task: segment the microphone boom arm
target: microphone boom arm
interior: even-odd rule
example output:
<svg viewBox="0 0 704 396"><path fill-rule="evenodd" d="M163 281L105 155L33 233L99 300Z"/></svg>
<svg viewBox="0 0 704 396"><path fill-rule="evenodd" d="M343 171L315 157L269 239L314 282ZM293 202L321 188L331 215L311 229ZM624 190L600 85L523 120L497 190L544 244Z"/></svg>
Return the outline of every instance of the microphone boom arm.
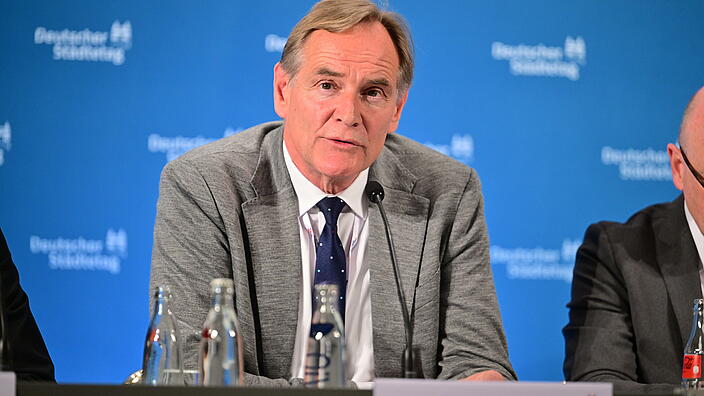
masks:
<svg viewBox="0 0 704 396"><path fill-rule="evenodd" d="M389 224L382 202L384 195L383 187L377 182L372 181L368 183L366 190L369 200L377 204L379 208L382 218L389 248L396 285L402 312L406 338L406 346L404 350L402 359L403 373L403 378L417 378L413 348L413 330L411 325L403 287L398 268L393 241Z"/></svg>

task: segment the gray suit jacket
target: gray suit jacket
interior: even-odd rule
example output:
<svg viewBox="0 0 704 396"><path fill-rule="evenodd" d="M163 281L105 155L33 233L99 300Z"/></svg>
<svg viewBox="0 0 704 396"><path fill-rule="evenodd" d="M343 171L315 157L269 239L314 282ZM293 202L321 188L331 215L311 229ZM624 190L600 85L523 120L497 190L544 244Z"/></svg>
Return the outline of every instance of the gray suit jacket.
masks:
<svg viewBox="0 0 704 396"><path fill-rule="evenodd" d="M209 281L217 277L234 278L237 308L244 345L246 380L247 384L288 385L295 339L302 278L301 251L297 215L297 199L284 162L281 122L263 124L196 149L169 163L163 170L154 237L151 285L170 285L175 299L175 313L187 340L184 348L187 368L196 366L198 332L209 308ZM415 346L419 351L424 377L458 378L492 368L508 378L515 378L507 353L488 257L488 245L479 180L473 170L406 138L391 133L380 156L370 168L369 179L379 181L386 190L385 204L393 234L408 306L414 313ZM369 208L370 235L367 255L370 267L375 374L378 378L400 376L404 329L382 219L375 204Z"/></svg>
<svg viewBox="0 0 704 396"><path fill-rule="evenodd" d="M691 329L693 299L702 297L699 274L699 257L684 214L682 195L673 202L651 206L635 214L625 224L602 222L589 226L583 244L578 250L573 279L569 321L563 331L566 343L564 371L566 380L614 382L616 391L653 392L665 391L679 385L681 379L683 351Z"/></svg>

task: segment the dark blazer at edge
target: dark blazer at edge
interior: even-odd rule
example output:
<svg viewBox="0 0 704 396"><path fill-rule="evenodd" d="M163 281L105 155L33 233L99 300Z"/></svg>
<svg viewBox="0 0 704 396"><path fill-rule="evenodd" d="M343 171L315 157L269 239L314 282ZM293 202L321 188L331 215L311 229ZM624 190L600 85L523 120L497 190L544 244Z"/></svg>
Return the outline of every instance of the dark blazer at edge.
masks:
<svg viewBox="0 0 704 396"><path fill-rule="evenodd" d="M563 329L566 345L564 368L565 379L573 381L596 381L613 382L615 391L658 391L680 386L683 350L691 329L693 299L702 297L699 273L699 258L684 212L682 195L672 202L650 206L635 214L625 223L600 222L590 226L586 232L583 244L578 251L575 265L568 325Z"/></svg>
<svg viewBox="0 0 704 396"><path fill-rule="evenodd" d="M55 382L54 367L40 332L30 309L29 300L21 286L18 272L13 262L5 237L0 228L0 275L2 279L2 298L5 312L8 350L6 354L8 360L6 364L8 370L15 371L18 381L46 381Z"/></svg>

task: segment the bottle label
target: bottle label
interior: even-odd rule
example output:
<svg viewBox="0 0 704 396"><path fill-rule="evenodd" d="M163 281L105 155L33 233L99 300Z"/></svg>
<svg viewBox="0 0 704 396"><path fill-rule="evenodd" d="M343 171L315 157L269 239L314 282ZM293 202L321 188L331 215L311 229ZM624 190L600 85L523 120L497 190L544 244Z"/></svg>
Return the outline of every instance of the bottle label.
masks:
<svg viewBox="0 0 704 396"><path fill-rule="evenodd" d="M333 330L334 326L334 324L330 323L312 323L311 326L310 334L309 336L313 338L327 335L329 333ZM319 335L317 334L320 333Z"/></svg>
<svg viewBox="0 0 704 396"><path fill-rule="evenodd" d="M697 354L685 354L683 360L682 379L698 379L702 377L702 364L702 356Z"/></svg>

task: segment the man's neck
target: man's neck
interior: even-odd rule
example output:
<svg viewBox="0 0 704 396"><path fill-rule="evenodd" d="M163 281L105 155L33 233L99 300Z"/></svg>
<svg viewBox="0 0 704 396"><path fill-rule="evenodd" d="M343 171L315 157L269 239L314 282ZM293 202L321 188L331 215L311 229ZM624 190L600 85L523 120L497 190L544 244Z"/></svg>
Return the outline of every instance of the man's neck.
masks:
<svg viewBox="0 0 704 396"><path fill-rule="evenodd" d="M356 180L359 174L349 176L331 177L312 170L310 166L306 166L305 162L299 158L291 154L284 140L284 144L283 146L291 160L301 174L314 185L327 194L336 195L345 190Z"/></svg>
<svg viewBox="0 0 704 396"><path fill-rule="evenodd" d="M284 142L283 147L285 164L292 184L297 196L300 216L309 211L321 199L330 194L322 190L303 175L293 162ZM361 219L365 219L367 215L367 209L368 203L364 194L364 190L368 180L368 175L369 169L367 168L361 172L355 180L346 188L334 194L344 200L352 211Z"/></svg>
<svg viewBox="0 0 704 396"><path fill-rule="evenodd" d="M321 175L321 176L317 182L314 180L308 179L314 184L323 191L328 194L336 195L345 190L353 183L356 178L356 176L350 179L347 179L343 181L330 178Z"/></svg>

